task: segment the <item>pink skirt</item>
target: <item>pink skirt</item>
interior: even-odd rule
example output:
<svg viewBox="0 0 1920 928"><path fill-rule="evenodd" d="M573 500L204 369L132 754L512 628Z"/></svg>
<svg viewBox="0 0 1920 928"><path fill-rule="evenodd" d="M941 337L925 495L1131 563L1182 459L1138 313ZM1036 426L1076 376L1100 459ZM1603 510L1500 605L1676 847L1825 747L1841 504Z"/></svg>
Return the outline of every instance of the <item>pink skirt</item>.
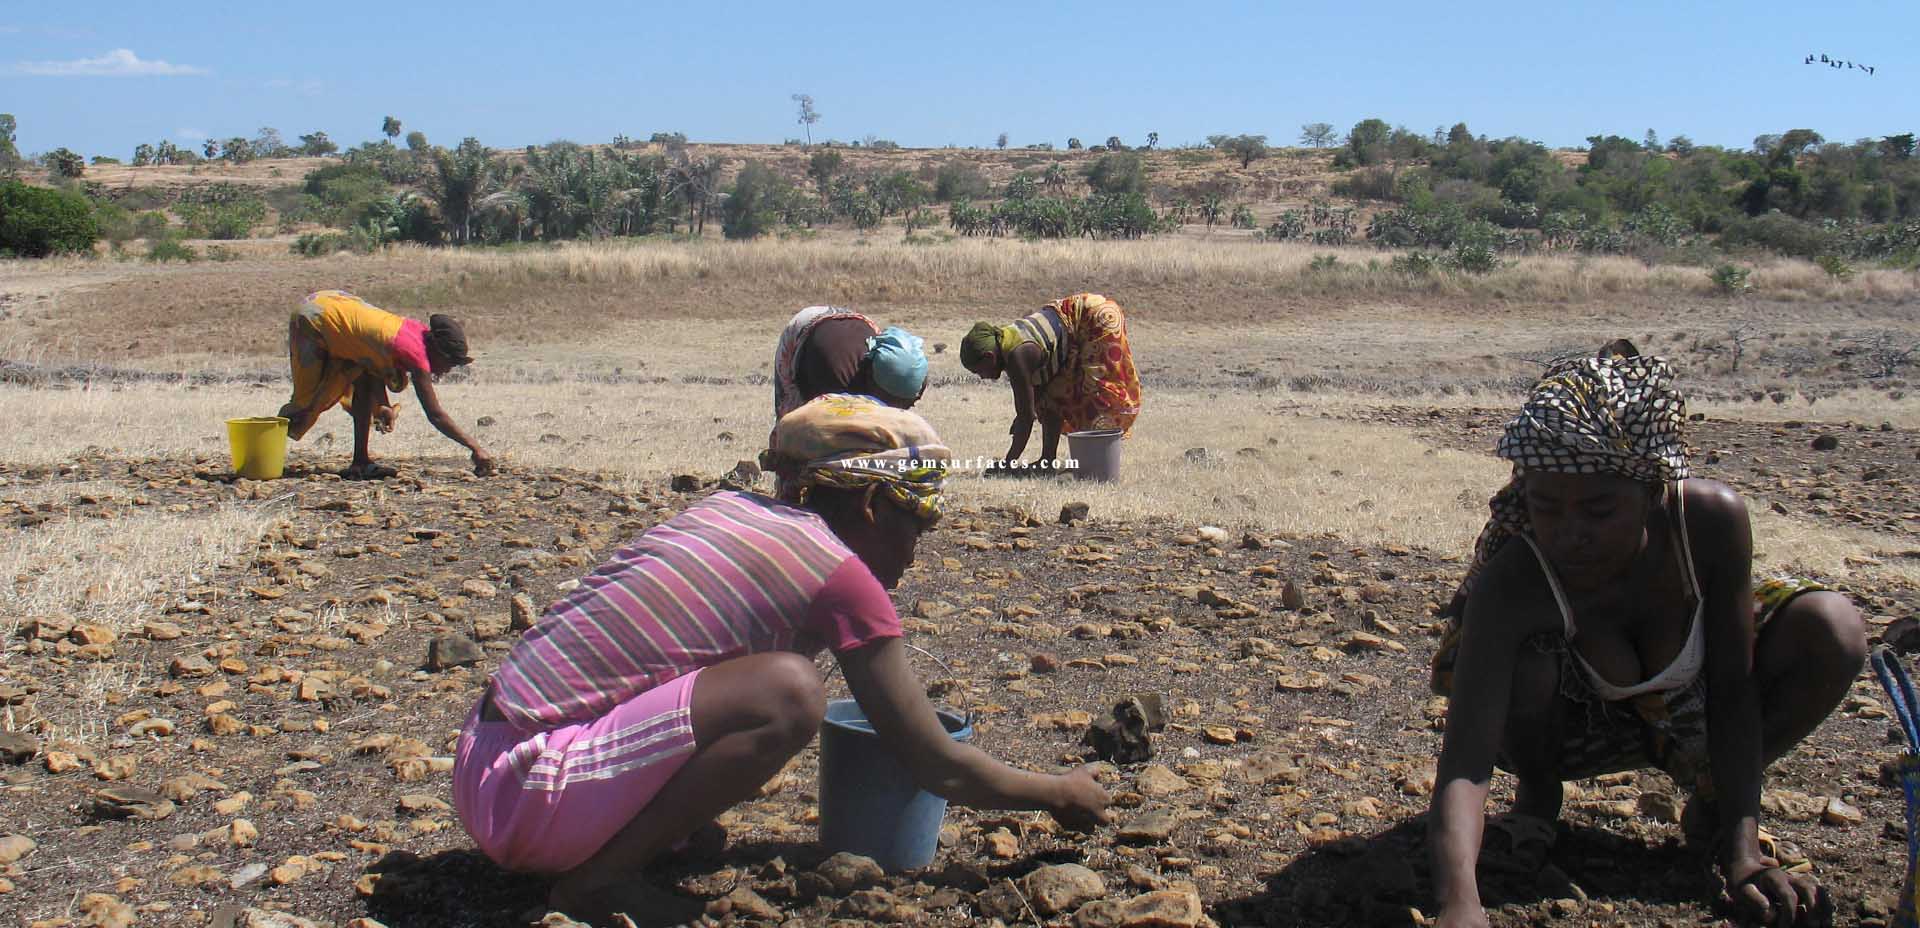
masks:
<svg viewBox="0 0 1920 928"><path fill-rule="evenodd" d="M689 710L697 670L635 696L599 719L532 734L522 733L505 721L482 721L479 703L469 716L458 743L453 774L455 805L464 827L487 856L506 870L536 873L562 873L583 864L646 807L696 749Z"/></svg>

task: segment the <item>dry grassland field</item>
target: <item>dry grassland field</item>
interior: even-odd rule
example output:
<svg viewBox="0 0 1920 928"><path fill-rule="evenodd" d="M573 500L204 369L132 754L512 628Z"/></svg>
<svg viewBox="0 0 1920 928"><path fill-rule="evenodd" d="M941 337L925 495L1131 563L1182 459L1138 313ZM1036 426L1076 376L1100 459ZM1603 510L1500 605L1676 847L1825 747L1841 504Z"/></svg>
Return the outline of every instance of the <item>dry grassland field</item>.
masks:
<svg viewBox="0 0 1920 928"><path fill-rule="evenodd" d="M1192 891L1217 925L1423 924L1434 911L1422 834L1447 707L1426 689L1437 624L1507 466L1490 453L1500 426L1546 360L1623 336L1676 362L1689 397L1695 472L1740 488L1754 513L1758 572L1812 575L1852 597L1878 640L1910 629L1920 565L1920 399L1896 350L1920 338L1920 283L1912 272L1868 271L1838 282L1804 261L1761 264L1746 297L1717 296L1703 271L1617 259L1527 258L1484 277L1393 275L1375 250L1310 248L1193 232L1136 242L901 241L894 233L744 244L670 242L294 258L283 241L240 244L236 261L179 266L71 259L0 261L0 641L0 834L0 912L6 925L101 924L101 908L143 925L525 925L545 915L543 882L499 871L475 851L450 807L453 743L472 703L518 633L514 605L542 607L630 538L725 484L760 451L770 423L769 364L780 328L799 307L832 302L911 329L936 353L923 412L961 457L998 457L1012 411L1006 385L967 376L956 355L975 319L1007 320L1074 291L1102 292L1126 307L1146 402L1117 481L952 479L953 511L894 595L913 642L947 661L920 667L937 702L974 712L978 745L1018 766L1053 771L1086 756L1081 733L1120 698L1156 694L1171 711L1151 761L1109 770L1118 823L1086 837L1060 833L1047 816L951 810L933 868L877 880L819 865L815 748L723 819L730 841L718 858L672 858L652 877L708 902L713 920L741 924L1076 924L1047 907L1048 866L1076 862L1096 872L1114 899ZM502 473L479 480L404 396L398 430L373 446L401 475L379 484L343 482L352 424L334 411L291 451L286 478L261 484L231 477L223 420L272 413L286 400L285 319L310 290L342 287L416 319L440 311L466 320L478 363L441 383L446 408L499 456ZM1688 925L1716 918L1705 861L1680 843L1675 785L1649 771L1570 784L1563 834L1541 873L1504 876L1492 838L1482 879L1495 925ZM1902 873L1901 795L1881 770L1899 754L1878 687L1864 675L1838 712L1768 773L1764 821L1783 860L1812 871L1836 894L1842 924L1884 924ZM451 634L476 643L473 664L429 669L428 641ZM1086 503L1086 519L1062 522L1065 504Z"/></svg>

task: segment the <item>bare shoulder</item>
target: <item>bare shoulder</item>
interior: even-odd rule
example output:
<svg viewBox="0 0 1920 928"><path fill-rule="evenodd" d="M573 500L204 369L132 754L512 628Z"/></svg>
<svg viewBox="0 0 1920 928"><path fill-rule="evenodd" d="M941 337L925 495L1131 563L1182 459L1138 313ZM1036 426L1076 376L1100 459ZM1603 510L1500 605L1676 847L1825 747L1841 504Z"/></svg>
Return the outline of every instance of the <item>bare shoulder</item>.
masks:
<svg viewBox="0 0 1920 928"><path fill-rule="evenodd" d="M1525 542L1516 538L1505 545L1483 568L1466 603L1465 634L1485 640L1507 640L1515 642L1539 632L1560 629L1562 621L1557 603L1540 560Z"/></svg>
<svg viewBox="0 0 1920 928"><path fill-rule="evenodd" d="M1751 545L1751 527L1749 511L1744 498L1733 488L1719 481L1707 479L1689 479L1682 484L1688 533L1696 545L1727 546L1732 545L1747 546Z"/></svg>

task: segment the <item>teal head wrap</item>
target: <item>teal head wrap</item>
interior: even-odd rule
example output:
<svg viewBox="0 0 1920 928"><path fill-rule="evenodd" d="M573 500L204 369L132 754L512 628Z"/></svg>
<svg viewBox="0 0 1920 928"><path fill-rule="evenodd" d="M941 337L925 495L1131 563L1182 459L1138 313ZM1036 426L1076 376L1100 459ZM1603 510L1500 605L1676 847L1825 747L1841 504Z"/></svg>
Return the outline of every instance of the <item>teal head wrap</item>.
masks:
<svg viewBox="0 0 1920 928"><path fill-rule="evenodd" d="M922 348L924 340L898 327L889 327L880 334L867 339L868 356L872 364L873 379L876 386L895 397L907 400L915 399L921 394L929 367L929 361Z"/></svg>

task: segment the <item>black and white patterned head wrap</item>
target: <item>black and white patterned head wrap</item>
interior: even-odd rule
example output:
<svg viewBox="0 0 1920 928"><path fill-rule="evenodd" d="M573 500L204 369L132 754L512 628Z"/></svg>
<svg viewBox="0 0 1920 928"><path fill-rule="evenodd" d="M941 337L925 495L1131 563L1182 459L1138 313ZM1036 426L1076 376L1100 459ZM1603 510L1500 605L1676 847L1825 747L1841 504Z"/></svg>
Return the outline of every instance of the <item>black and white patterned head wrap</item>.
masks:
<svg viewBox="0 0 1920 928"><path fill-rule="evenodd" d="M1530 533L1531 528L1521 491L1521 476L1528 471L1580 474L1607 474L1664 486L1688 477L1687 451L1680 430L1686 418L1684 398L1673 388L1674 372L1665 358L1639 356L1626 342L1615 342L1599 356L1563 359L1550 367L1507 427L1497 446L1497 455L1514 463L1514 476L1489 502L1491 516L1476 542L1474 562L1460 588L1464 595L1484 565L1515 535Z"/></svg>

